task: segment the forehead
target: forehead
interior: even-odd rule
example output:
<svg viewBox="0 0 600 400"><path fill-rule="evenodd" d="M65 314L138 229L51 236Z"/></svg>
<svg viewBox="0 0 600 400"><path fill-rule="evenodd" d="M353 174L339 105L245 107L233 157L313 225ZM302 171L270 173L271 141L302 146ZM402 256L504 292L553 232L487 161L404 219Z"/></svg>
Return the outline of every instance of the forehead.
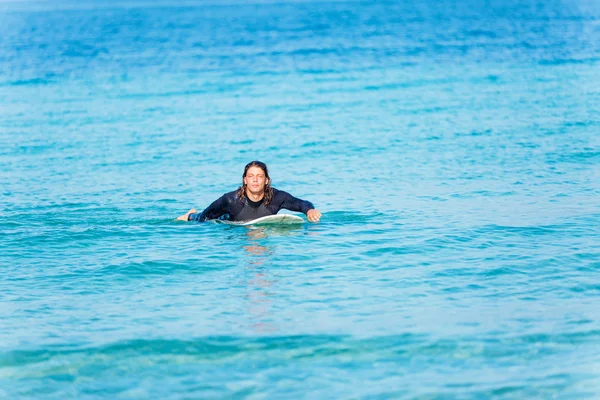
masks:
<svg viewBox="0 0 600 400"><path fill-rule="evenodd" d="M246 174L249 175L254 175L263 174L264 176L264 172L260 167L254 166L253 166L248 169Z"/></svg>

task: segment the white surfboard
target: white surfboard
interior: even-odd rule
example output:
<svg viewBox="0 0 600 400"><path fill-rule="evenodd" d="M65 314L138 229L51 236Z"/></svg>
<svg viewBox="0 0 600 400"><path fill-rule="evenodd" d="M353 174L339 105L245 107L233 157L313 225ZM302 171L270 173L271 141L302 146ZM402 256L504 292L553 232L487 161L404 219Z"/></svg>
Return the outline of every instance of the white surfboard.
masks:
<svg viewBox="0 0 600 400"><path fill-rule="evenodd" d="M219 220L215 220L215 222L224 224L240 226L250 226L248 225L256 226L279 225L286 225L301 224L305 222L305 220L299 216L288 214L277 214L263 217L248 221L241 222L233 221Z"/></svg>

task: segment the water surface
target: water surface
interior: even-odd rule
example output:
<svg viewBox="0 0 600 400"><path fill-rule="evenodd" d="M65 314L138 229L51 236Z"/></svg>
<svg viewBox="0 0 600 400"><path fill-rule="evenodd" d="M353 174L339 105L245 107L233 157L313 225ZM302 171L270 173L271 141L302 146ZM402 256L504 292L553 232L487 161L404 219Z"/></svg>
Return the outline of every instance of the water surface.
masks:
<svg viewBox="0 0 600 400"><path fill-rule="evenodd" d="M598 247L600 176L600 5L593 1L462 2L297 2L209 3L24 2L0 3L0 394L4 398L446 398L593 398L600 395L600 254ZM321 222L290 229L259 229L173 221L191 207L201 208L239 185L244 164L256 158L269 164L274 186L315 203L324 214Z"/></svg>

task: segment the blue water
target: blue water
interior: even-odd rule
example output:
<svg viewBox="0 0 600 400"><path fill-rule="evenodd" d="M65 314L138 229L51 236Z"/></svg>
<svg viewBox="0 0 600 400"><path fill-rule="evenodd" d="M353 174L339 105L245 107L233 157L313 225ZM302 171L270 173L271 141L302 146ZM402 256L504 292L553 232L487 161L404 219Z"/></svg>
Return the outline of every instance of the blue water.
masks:
<svg viewBox="0 0 600 400"><path fill-rule="evenodd" d="M236 2L0 2L0 398L89 399L142 398L346 398L575 399L600 397L600 27L600 4L596 1L411 1L403 2L336 1ZM200 209L240 184L244 164L256 158L269 164L274 186L316 203L323 221L294 228L254 229L173 221L192 206Z"/></svg>

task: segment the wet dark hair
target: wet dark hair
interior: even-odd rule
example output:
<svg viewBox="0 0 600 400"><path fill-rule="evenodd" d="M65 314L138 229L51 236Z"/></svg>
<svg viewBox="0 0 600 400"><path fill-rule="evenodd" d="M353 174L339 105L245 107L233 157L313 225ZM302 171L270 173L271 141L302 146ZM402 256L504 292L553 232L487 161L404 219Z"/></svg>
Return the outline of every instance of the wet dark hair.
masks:
<svg viewBox="0 0 600 400"><path fill-rule="evenodd" d="M252 161L245 166L244 171L242 177L242 185L237 189L237 194L240 199L245 199L247 186L244 182L244 178L246 177L248 169L252 167L257 167L261 169L264 173L267 180L264 191L264 204L267 205L270 203L273 198L273 189L271 186L271 180L268 171L267 165L260 161Z"/></svg>

